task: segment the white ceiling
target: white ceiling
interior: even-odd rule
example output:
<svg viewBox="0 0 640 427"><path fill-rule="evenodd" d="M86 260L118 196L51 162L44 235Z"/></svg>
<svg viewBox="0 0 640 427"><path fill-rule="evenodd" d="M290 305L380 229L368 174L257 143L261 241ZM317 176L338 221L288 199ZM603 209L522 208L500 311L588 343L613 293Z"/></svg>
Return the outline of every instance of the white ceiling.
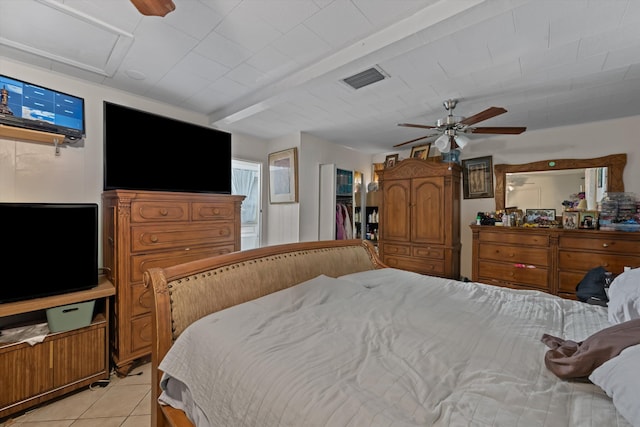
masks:
<svg viewBox="0 0 640 427"><path fill-rule="evenodd" d="M177 8L163 18L142 16L128 0L0 0L0 55L208 115L213 126L268 139L302 131L336 143L372 153L393 151L392 145L428 134L424 130L396 126L402 122L432 125L447 114L441 103L448 98L460 99L454 114L468 117L491 106L505 107L509 112L482 122L477 126L524 126L532 130L640 114L640 1L634 0L173 0ZM378 65L390 78L358 90L349 89L340 79Z"/></svg>

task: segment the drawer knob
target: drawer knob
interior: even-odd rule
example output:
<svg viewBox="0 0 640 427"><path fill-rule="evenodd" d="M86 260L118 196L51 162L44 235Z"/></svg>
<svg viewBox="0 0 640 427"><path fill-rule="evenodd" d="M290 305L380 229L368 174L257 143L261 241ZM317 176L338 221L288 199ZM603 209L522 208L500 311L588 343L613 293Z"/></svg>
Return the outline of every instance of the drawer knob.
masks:
<svg viewBox="0 0 640 427"><path fill-rule="evenodd" d="M160 215L163 216L167 216L168 214L168 210L166 208L162 208L161 210L160 208Z"/></svg>
<svg viewBox="0 0 640 427"><path fill-rule="evenodd" d="M150 240L152 243L156 243L158 242L158 238L157 235L151 235Z"/></svg>
<svg viewBox="0 0 640 427"><path fill-rule="evenodd" d="M609 247L609 244L607 243L603 243L602 247L603 246L605 248Z"/></svg>
<svg viewBox="0 0 640 427"><path fill-rule="evenodd" d="M213 209L214 216L215 215L219 215L220 213L220 209L217 208Z"/></svg>

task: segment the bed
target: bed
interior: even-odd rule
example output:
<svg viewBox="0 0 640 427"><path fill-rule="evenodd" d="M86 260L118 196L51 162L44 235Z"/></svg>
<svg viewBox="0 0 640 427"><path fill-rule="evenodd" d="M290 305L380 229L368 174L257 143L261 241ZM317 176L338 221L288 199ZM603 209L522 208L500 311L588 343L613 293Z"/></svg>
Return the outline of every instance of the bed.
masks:
<svg viewBox="0 0 640 427"><path fill-rule="evenodd" d="M157 426L469 426L638 426L634 410L636 391L627 389L640 381L640 345L616 342L614 351L581 378L560 378L554 368L579 354L581 363L597 344L610 352L609 337L621 332L608 332L614 326L621 330L626 340L640 338L640 323L630 325L623 310L622 320L612 322L607 307L595 306L534 291L515 290L422 275L386 267L368 241L350 240L295 243L227 254L162 269L152 268L145 272L145 285L153 288L152 425ZM557 357L557 351L574 345L579 351ZM558 348L554 349L542 337L552 337Z"/></svg>

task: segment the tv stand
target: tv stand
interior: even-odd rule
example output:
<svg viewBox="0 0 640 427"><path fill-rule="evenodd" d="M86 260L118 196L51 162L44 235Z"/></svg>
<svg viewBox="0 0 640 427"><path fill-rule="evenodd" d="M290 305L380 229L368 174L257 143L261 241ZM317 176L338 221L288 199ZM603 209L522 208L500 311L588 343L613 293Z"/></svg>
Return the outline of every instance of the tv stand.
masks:
<svg viewBox="0 0 640 427"><path fill-rule="evenodd" d="M58 333L50 333L43 342L33 345L26 343L0 343L0 422L6 417L65 394L89 385L96 381L109 378L110 370L108 346L110 297L115 294L115 288L105 277L101 277L98 286L92 289L53 296L10 303L0 304L0 318L6 320L14 316L29 313L36 315L43 314L46 309L85 301L96 300L96 309L93 320L89 326Z"/></svg>

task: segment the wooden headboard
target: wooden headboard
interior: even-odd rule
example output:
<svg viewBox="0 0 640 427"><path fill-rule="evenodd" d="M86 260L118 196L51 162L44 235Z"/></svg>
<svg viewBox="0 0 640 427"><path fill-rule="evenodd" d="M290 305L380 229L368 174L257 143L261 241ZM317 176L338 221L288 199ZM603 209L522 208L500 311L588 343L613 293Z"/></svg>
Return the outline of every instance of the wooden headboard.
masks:
<svg viewBox="0 0 640 427"><path fill-rule="evenodd" d="M159 384L162 374L157 367L177 337L192 323L209 314L298 284L322 274L332 277L363 271L386 267L378 257L374 247L370 242L361 240L336 240L293 243L266 247L216 256L165 268L153 268L144 272L145 287L153 290L152 327L152 426L192 426L182 411L159 405L157 401L160 391Z"/></svg>

